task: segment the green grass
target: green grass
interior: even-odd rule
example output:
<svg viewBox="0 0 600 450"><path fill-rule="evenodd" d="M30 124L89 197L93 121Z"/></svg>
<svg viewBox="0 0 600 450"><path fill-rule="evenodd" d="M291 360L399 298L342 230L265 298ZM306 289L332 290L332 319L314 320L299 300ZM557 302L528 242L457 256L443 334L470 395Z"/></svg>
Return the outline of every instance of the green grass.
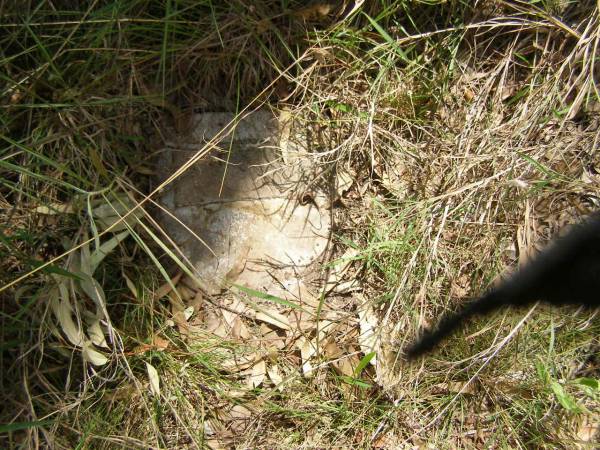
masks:
<svg viewBox="0 0 600 450"><path fill-rule="evenodd" d="M599 424L598 318L585 311L537 307L523 323L524 311L508 311L469 324L434 354L414 366L397 361L395 352L441 313L481 291L536 242L548 239L561 225L596 207L600 188L593 167L598 168L598 93L594 81L600 17L595 2L514 2L406 1L367 2L353 10L319 9L299 1L262 0L250 6L241 1L133 1L39 2L1 6L0 43L0 388L5 407L0 414L1 448L215 448L231 446L239 448L399 448L428 444L436 448L570 448L581 444L583 424ZM362 292L322 299L342 304L339 327L330 334L353 370L345 372L327 352L317 355L313 377L301 376L299 350L292 345L276 352L203 332L187 342L170 322L172 297L164 293L172 260L187 270L153 222L151 202L143 197L155 189L154 164L170 128L184 132L192 112L252 110L262 105L289 110L308 131L328 175L349 171L356 182L335 210L335 257L351 246L358 251L349 274L361 278ZM249 389L242 374L223 367L232 359L262 352L269 368L278 367L286 381L280 391L271 382ZM378 369L358 345L360 311L378 317ZM153 365L160 377L160 396L152 395L147 364ZM293 304L255 292L245 293L285 309L296 309ZM92 326L101 329L92 345L83 348L80 341L93 335Z"/></svg>

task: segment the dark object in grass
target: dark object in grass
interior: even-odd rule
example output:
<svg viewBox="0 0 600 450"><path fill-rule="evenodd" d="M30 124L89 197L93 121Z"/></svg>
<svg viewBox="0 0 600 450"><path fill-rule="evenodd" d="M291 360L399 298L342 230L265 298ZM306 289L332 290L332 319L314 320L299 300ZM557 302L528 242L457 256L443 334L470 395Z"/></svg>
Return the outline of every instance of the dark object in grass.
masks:
<svg viewBox="0 0 600 450"><path fill-rule="evenodd" d="M443 340L459 328L465 321L473 316L488 314L505 306L514 306L521 307L540 301L556 306L570 304L594 308L600 306L600 212L596 212L579 224L575 225L565 236L558 238L523 267L498 286L492 288L482 296L453 313L446 314L434 329L427 330L414 342L405 349L405 354L408 359L413 359L432 350Z"/></svg>

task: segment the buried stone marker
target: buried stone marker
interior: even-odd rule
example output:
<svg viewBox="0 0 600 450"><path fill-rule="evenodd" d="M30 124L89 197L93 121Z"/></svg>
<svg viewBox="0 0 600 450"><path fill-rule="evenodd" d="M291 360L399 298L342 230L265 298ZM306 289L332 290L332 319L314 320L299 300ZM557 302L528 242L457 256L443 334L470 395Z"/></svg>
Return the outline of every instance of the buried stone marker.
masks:
<svg viewBox="0 0 600 450"><path fill-rule="evenodd" d="M298 295L305 274L327 247L331 227L329 198L318 177L318 167L303 145L295 143L290 137L289 124L283 124L270 112L258 111L238 121L233 131L219 141L213 149L162 191L159 202L163 209L160 216L162 226L193 267L205 290L211 294L218 294L231 282L285 298ZM159 163L160 177L164 180L184 164L233 120L232 113L205 113L194 116L191 133L177 137L167 144Z"/></svg>

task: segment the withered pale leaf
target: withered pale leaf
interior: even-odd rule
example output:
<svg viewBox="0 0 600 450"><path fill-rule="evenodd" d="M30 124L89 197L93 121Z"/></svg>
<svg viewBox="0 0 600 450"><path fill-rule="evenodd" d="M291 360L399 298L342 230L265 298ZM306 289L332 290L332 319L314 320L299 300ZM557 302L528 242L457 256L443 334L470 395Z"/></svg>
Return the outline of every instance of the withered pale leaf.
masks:
<svg viewBox="0 0 600 450"><path fill-rule="evenodd" d="M104 333L100 325L100 319L97 318L92 320L88 327L88 334L93 344L100 347L105 348L109 347L105 339Z"/></svg>
<svg viewBox="0 0 600 450"><path fill-rule="evenodd" d="M58 291L53 291L54 295L51 299L51 306L62 330L72 344L78 347L82 347L85 336L79 325L74 322L72 315L72 308L69 302L68 291L66 291L67 298L58 298Z"/></svg>
<svg viewBox="0 0 600 450"><path fill-rule="evenodd" d="M137 288L133 282L128 276L123 273L124 274L122 274L128 288L132 294L134 298L138 299L138 293Z"/></svg>
<svg viewBox="0 0 600 450"><path fill-rule="evenodd" d="M149 379L151 393L156 397L160 397L160 378L156 369L150 364L147 362L145 362Z"/></svg>
<svg viewBox="0 0 600 450"><path fill-rule="evenodd" d="M71 204L59 203L51 203L49 204L36 207L34 210L35 213L47 215L63 214L67 214L75 212Z"/></svg>
<svg viewBox="0 0 600 450"><path fill-rule="evenodd" d="M129 236L130 232L131 231L127 230L116 235L109 239L105 242L101 244L99 248L95 249L90 256L90 265L91 271L90 275L94 275L93 274L101 262L110 252L114 250L119 243Z"/></svg>
<svg viewBox="0 0 600 450"><path fill-rule="evenodd" d="M122 195L112 203L108 203L104 198L96 205L92 206L92 214L101 229L107 229L113 226L110 231L115 232L126 230L128 226L132 227L146 214L142 207L136 209L124 219L123 218L126 214L134 208L135 204L127 195Z"/></svg>
<svg viewBox="0 0 600 450"><path fill-rule="evenodd" d="M82 349L82 353L85 360L96 366L100 366L104 365L108 362L108 358L103 354L97 351L93 348L93 344L89 341L84 341Z"/></svg>

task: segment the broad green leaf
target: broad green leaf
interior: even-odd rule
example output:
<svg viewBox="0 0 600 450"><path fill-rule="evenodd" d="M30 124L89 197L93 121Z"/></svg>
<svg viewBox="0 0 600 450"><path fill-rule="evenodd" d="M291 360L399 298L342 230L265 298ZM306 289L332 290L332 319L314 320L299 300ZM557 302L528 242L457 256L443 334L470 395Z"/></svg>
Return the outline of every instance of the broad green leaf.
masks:
<svg viewBox="0 0 600 450"><path fill-rule="evenodd" d="M363 381L362 380L351 377L341 375L341 376L338 377L348 384L356 386L363 389L368 389L372 387L372 385Z"/></svg>
<svg viewBox="0 0 600 450"><path fill-rule="evenodd" d="M600 391L600 380L595 379L591 378L584 377L573 380L573 383L588 387L594 389L592 390Z"/></svg>
<svg viewBox="0 0 600 450"><path fill-rule="evenodd" d="M392 46L394 50L400 57L404 62L409 64L413 62L408 58L407 54L403 51L397 43L396 40L391 37L376 21L367 14L363 13L368 20L378 33L383 37L386 42Z"/></svg>
<svg viewBox="0 0 600 450"><path fill-rule="evenodd" d="M562 385L554 380L550 382L550 386L556 397L559 403L567 410L571 412L580 412L583 410L576 401L571 395L567 393Z"/></svg>
<svg viewBox="0 0 600 450"><path fill-rule="evenodd" d="M302 310L306 312L302 306L296 304L289 301L276 296L259 291L241 285L233 284L232 285L241 291L251 296L276 303L285 306L295 309Z"/></svg>
<svg viewBox="0 0 600 450"><path fill-rule="evenodd" d="M11 432L39 427L45 426L51 424L53 421L44 421L22 422L17 422L6 424L0 424L0 434Z"/></svg>
<svg viewBox="0 0 600 450"><path fill-rule="evenodd" d="M360 361L356 368L354 373L356 377L358 377L373 358L376 354L376 352L370 352L365 355Z"/></svg>

